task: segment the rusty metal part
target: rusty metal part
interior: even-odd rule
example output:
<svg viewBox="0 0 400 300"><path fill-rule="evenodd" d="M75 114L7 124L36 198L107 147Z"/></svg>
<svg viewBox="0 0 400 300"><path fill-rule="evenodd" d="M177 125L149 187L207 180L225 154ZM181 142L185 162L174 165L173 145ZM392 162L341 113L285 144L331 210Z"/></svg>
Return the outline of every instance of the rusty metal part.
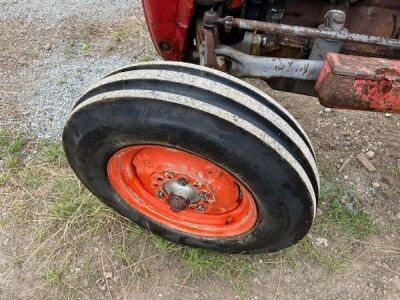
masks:
<svg viewBox="0 0 400 300"><path fill-rule="evenodd" d="M200 64L211 68L218 69L219 69L219 66L217 60L215 49L215 41L214 37L215 35L214 30L206 29L204 29L204 40L203 45L200 50Z"/></svg>
<svg viewBox="0 0 400 300"><path fill-rule="evenodd" d="M316 88L321 104L327 107L344 109L363 110L385 112L400 113L400 61L375 58L371 58L343 55L331 53L327 55L326 61L316 84Z"/></svg>
<svg viewBox="0 0 400 300"><path fill-rule="evenodd" d="M291 36L296 36L310 38L319 38L342 41L348 41L390 47L400 49L400 40L376 36L372 36L347 32L348 31L332 31L299 26L295 26L289 25L249 20L238 18L233 18L233 28L237 28L245 30L265 32L282 35Z"/></svg>
<svg viewBox="0 0 400 300"><path fill-rule="evenodd" d="M221 20L218 16L218 14L212 10L208 10L210 11L206 11L202 20L198 20L196 26L196 37L199 44L200 65L203 65L212 68L221 70L221 67L218 62L215 50L216 46L218 43L218 32L216 26Z"/></svg>
<svg viewBox="0 0 400 300"><path fill-rule="evenodd" d="M261 47L263 47L264 49L266 42L262 39L266 40L266 38L261 35L254 32L245 32L243 39L241 42L234 45L233 46L236 50L249 54L259 56L261 53Z"/></svg>
<svg viewBox="0 0 400 300"><path fill-rule="evenodd" d="M222 55L228 57L231 61L231 67L229 70L229 74L239 77L254 77L266 79L275 78L289 78L307 80L316 80L318 77L324 63L323 61L315 60L309 60L293 59L269 57L259 57L245 54L228 46L218 46L216 50L217 55Z"/></svg>
<svg viewBox="0 0 400 300"><path fill-rule="evenodd" d="M233 23L233 17L231 16L226 16L224 22L224 26L225 32L230 33L232 31Z"/></svg>
<svg viewBox="0 0 400 300"><path fill-rule="evenodd" d="M328 52L339 53L342 47L343 43L342 41L329 40L325 39L318 38L314 39L312 49L308 59L324 60ZM341 31L348 31L345 29L346 15L343 11L339 10L329 10L324 17L324 23L317 28L321 30L334 31L338 32Z"/></svg>
<svg viewBox="0 0 400 300"><path fill-rule="evenodd" d="M219 17L217 12L213 10L209 10L204 13L203 21L203 25L205 29L209 29L213 30L218 24L222 22L222 19Z"/></svg>
<svg viewBox="0 0 400 300"><path fill-rule="evenodd" d="M348 1L340 1L332 5L329 1L311 0L305 1L287 1L286 11L283 23L288 25L292 25L315 28L317 24L323 23L324 12L334 9L345 11L347 18L345 25L349 32L382 37L399 39L400 15L400 1L396 0L363 0L357 5L350 5ZM400 50L388 48L388 47L357 43L353 42L344 42L341 53L346 54L380 57L391 58L400 58ZM274 51L274 55L282 57L287 57L283 52L287 52L283 47L281 51ZM291 57L297 58L301 53L293 51ZM302 43L306 48L308 41Z"/></svg>
<svg viewBox="0 0 400 300"><path fill-rule="evenodd" d="M179 212L189 207L190 202L189 200L175 194L171 193L169 196L168 201L170 208L173 212Z"/></svg>
<svg viewBox="0 0 400 300"><path fill-rule="evenodd" d="M368 5L380 7L384 8L399 9L400 9L400 4L398 0L366 0L366 4Z"/></svg>

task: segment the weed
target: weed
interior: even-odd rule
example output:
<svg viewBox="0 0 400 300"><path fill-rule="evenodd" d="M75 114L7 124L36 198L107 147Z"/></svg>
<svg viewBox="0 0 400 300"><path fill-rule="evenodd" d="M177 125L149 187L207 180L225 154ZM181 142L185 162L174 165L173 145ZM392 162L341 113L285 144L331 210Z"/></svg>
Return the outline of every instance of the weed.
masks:
<svg viewBox="0 0 400 300"><path fill-rule="evenodd" d="M62 223L67 223L71 226L89 226L95 229L100 229L108 220L107 215L111 216L110 210L93 196L72 173L59 175L54 181L52 187L55 199L49 206L49 216L56 222Z"/></svg>
<svg viewBox="0 0 400 300"><path fill-rule="evenodd" d="M396 163L396 164L388 166L387 169L390 174L396 177L400 178L400 161L399 159Z"/></svg>
<svg viewBox="0 0 400 300"><path fill-rule="evenodd" d="M1 155L7 155L19 154L22 150L26 143L26 141L24 137L21 133L17 133L6 130L0 130L0 145Z"/></svg>
<svg viewBox="0 0 400 300"><path fill-rule="evenodd" d="M23 172L19 172L19 177L23 186L30 189L36 189L40 188L43 184L44 182L48 181L48 179L49 173L45 170L41 168L37 167L26 167Z"/></svg>
<svg viewBox="0 0 400 300"><path fill-rule="evenodd" d="M126 227L128 235L128 239L132 241L135 241L142 236L147 233L140 227L134 223L133 222L129 222Z"/></svg>
<svg viewBox="0 0 400 300"><path fill-rule="evenodd" d="M321 249L316 248L313 243L310 237L306 236L305 238L298 243L283 251L285 260L294 268L298 268L300 264L300 258L309 258L317 262L322 265L326 266L331 272L336 272L340 270L344 267L344 259L341 257L330 253Z"/></svg>
<svg viewBox="0 0 400 300"><path fill-rule="evenodd" d="M13 139L10 144L8 148L9 154L19 154L22 150L26 143L26 141L24 137L20 134L18 133Z"/></svg>
<svg viewBox="0 0 400 300"><path fill-rule="evenodd" d="M338 226L339 228L357 236L364 237L369 236L376 233L376 228L371 216L367 213L359 209L354 209L354 211L350 211L343 206L338 200L335 200L330 206L327 213L329 222L334 224Z"/></svg>
<svg viewBox="0 0 400 300"><path fill-rule="evenodd" d="M89 52L91 49L91 45L87 43L83 43L81 49L83 52Z"/></svg>
<svg viewBox="0 0 400 300"><path fill-rule="evenodd" d="M57 85L60 86L64 85L66 83L66 79L65 78L61 78L57 81Z"/></svg>
<svg viewBox="0 0 400 300"><path fill-rule="evenodd" d="M44 270L42 273L42 277L45 281L48 284L53 285L58 284L61 282L63 270L64 268L61 266L54 266Z"/></svg>
<svg viewBox="0 0 400 300"><path fill-rule="evenodd" d="M314 255L314 246L312 243L311 239L307 236L304 238L296 244L290 247L283 250L282 253L284 260L288 262L290 266L296 269L299 267L300 263L300 257L313 257Z"/></svg>
<svg viewBox="0 0 400 300"><path fill-rule="evenodd" d="M112 247L112 251L116 257L118 257L125 266L130 266L134 264L137 260L136 258L128 248L124 245L120 244L121 245L116 245Z"/></svg>
<svg viewBox="0 0 400 300"><path fill-rule="evenodd" d="M100 270L95 267L94 268L95 263L94 259L88 259L84 264L82 270L86 278L96 279L100 277L101 277L102 273Z"/></svg>
<svg viewBox="0 0 400 300"><path fill-rule="evenodd" d="M15 254L14 252L14 257L11 261L11 266L14 268L18 269L22 268L23 264L23 260L22 259L15 255Z"/></svg>
<svg viewBox="0 0 400 300"><path fill-rule="evenodd" d="M185 247L182 250L180 259L183 264L190 269L192 276L203 276L209 273L216 273L228 277L234 274L238 274L255 271L255 266L249 257L227 255L213 252L207 250Z"/></svg>
<svg viewBox="0 0 400 300"><path fill-rule="evenodd" d="M90 28L88 27L84 29L81 34L83 38L84 39L88 39L90 37L91 33Z"/></svg>
<svg viewBox="0 0 400 300"><path fill-rule="evenodd" d="M21 157L21 153L23 149L26 144L26 140L22 134L6 130L0 130L0 159L4 159L6 167L9 169L16 169L19 165ZM6 179L8 179L8 175L5 174L1 174L0 181L0 185L5 183Z"/></svg>
<svg viewBox="0 0 400 300"><path fill-rule="evenodd" d="M163 238L160 237L152 234L150 234L150 239L156 248L163 251L169 250L175 247L176 247L176 245Z"/></svg>
<svg viewBox="0 0 400 300"><path fill-rule="evenodd" d="M111 45L107 46L107 48L105 49L105 53L108 54L112 53L114 51L115 47L112 45Z"/></svg>
<svg viewBox="0 0 400 300"><path fill-rule="evenodd" d="M13 135L11 131L5 130L0 130L0 146L2 150L2 152L4 148L8 148L11 143L12 143L13 139L12 135Z"/></svg>
<svg viewBox="0 0 400 300"><path fill-rule="evenodd" d="M148 55L143 55L138 58L138 62L148 62L154 60L154 58Z"/></svg>
<svg viewBox="0 0 400 300"><path fill-rule="evenodd" d="M47 162L60 162L64 157L64 153L63 146L59 143L46 142L42 147L40 151L40 157L42 161Z"/></svg>
<svg viewBox="0 0 400 300"><path fill-rule="evenodd" d="M9 171L4 170L0 172L0 187L7 183L8 179L9 181L10 175Z"/></svg>
<svg viewBox="0 0 400 300"><path fill-rule="evenodd" d="M119 30L117 31L112 31L111 33L113 37L113 39L115 43L119 43L122 42L125 35L124 31L123 30Z"/></svg>
<svg viewBox="0 0 400 300"><path fill-rule="evenodd" d="M20 157L16 155L10 155L7 160L7 167L10 169L16 169L19 165L20 161Z"/></svg>
<svg viewBox="0 0 400 300"><path fill-rule="evenodd" d="M64 56L68 56L67 57L71 55L72 54L74 49L76 46L75 42L69 42L65 48L64 49Z"/></svg>
<svg viewBox="0 0 400 300"><path fill-rule="evenodd" d="M345 261L342 257L331 254L330 254L323 256L319 256L321 262L323 262L328 268L331 272L337 272L341 270L345 267Z"/></svg>
<svg viewBox="0 0 400 300"><path fill-rule="evenodd" d="M345 198L346 196L354 194L354 188L350 188L344 185L343 184L342 182L338 181L332 181L330 182L322 181L322 185L320 195L321 201L327 202Z"/></svg>

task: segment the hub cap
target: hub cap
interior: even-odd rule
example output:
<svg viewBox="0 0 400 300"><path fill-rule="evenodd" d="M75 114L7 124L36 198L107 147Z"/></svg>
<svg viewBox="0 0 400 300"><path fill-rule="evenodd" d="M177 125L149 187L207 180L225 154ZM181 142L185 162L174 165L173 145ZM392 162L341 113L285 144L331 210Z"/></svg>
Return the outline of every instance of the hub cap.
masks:
<svg viewBox="0 0 400 300"><path fill-rule="evenodd" d="M212 162L198 156L179 150L167 147L143 145L124 148L112 156L108 163L107 172L111 184L121 198L138 211L157 222L177 230L196 235L228 237L240 235L249 231L254 225L257 219L257 209L253 198L247 188L232 175Z"/></svg>

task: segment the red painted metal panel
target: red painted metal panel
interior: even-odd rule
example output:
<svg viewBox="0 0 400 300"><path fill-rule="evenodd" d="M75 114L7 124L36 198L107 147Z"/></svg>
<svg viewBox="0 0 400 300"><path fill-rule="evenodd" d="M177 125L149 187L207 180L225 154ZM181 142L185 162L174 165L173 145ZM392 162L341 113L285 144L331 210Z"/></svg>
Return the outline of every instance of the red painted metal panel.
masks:
<svg viewBox="0 0 400 300"><path fill-rule="evenodd" d="M231 9L237 8L243 5L243 0L232 0L230 6Z"/></svg>
<svg viewBox="0 0 400 300"><path fill-rule="evenodd" d="M400 61L377 58L370 58L329 53L326 58L325 64L317 81L316 88L321 104L327 107L349 109L374 111L400 113Z"/></svg>
<svg viewBox="0 0 400 300"><path fill-rule="evenodd" d="M194 5L193 0L142 0L145 14L149 30L154 44L160 56L167 60L177 61L181 60L185 52L187 40L187 31L190 24L193 13L193 9Z"/></svg>

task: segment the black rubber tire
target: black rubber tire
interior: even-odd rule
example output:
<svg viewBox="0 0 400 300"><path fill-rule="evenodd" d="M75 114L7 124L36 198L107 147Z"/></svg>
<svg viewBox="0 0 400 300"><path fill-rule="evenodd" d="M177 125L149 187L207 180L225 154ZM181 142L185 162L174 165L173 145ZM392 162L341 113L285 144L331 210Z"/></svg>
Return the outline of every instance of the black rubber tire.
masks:
<svg viewBox="0 0 400 300"><path fill-rule="evenodd" d="M63 141L68 160L72 168L85 186L104 202L126 217L152 232L177 243L229 253L252 253L277 251L295 243L306 235L314 219L319 189L318 173L311 146L302 129L285 110L261 92L230 76L217 71L182 63L163 63L147 68L138 66L110 75L91 88L81 99L73 111L64 129ZM187 151L208 159L235 175L251 192L256 201L258 212L258 219L254 228L245 234L231 238L211 238L192 235L169 228L150 219L130 207L112 188L107 177L106 166L110 157L125 146L151 144L163 145Z"/></svg>
<svg viewBox="0 0 400 300"><path fill-rule="evenodd" d="M138 70L167 70L179 72L196 76L204 77L222 83L246 94L251 96L252 98L269 108L289 124L299 135L307 145L315 158L315 153L311 143L305 132L300 125L292 115L284 109L281 105L266 94L253 86L241 80L221 72L217 72L212 69L196 65L185 63L177 64L164 61L152 61L154 62L139 63L123 67L107 74L105 78L121 73ZM91 96L98 93L99 88L104 91L119 87L111 84L95 84L77 101L76 106Z"/></svg>

